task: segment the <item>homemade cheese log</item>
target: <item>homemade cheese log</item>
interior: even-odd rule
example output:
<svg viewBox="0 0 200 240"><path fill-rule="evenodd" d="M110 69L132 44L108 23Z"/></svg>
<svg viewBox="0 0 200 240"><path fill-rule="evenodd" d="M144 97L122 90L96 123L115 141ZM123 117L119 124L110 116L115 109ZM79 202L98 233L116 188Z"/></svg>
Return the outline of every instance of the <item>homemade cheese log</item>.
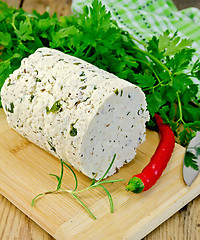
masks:
<svg viewBox="0 0 200 240"><path fill-rule="evenodd" d="M12 128L32 142L61 159L68 162L75 168L86 175L91 178L100 179L108 168L115 153L116 157L113 165L107 176L114 174L123 164L131 161L134 157L136 153L136 149L145 139L145 122L149 119L149 115L146 106L145 96L139 87L132 84L94 66L80 59L63 53L57 50L45 48L40 48L33 54L22 60L21 67L13 72L5 82L2 88L1 94L3 107L6 114L8 122Z"/></svg>

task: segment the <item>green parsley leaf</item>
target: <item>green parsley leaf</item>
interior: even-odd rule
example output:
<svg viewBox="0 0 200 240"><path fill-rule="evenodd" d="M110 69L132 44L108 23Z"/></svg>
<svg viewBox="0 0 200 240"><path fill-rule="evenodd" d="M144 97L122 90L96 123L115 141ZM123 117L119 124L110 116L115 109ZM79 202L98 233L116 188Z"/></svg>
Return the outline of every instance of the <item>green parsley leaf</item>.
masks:
<svg viewBox="0 0 200 240"><path fill-rule="evenodd" d="M77 34L78 32L78 28L77 30L75 26L70 26L70 27L62 29L58 30L60 31L54 32L52 34L52 42L51 40L50 45L52 48L56 48L64 45L65 43L64 37L65 38L66 38L70 35L73 34Z"/></svg>
<svg viewBox="0 0 200 240"><path fill-rule="evenodd" d="M161 35L160 36L158 40L157 38L158 45L157 49L158 47L159 52L161 52L165 51L165 50L168 46L170 42L171 39L169 35L170 34L168 30L167 30Z"/></svg>
<svg viewBox="0 0 200 240"><path fill-rule="evenodd" d="M3 45L5 47L11 46L11 40L12 42L11 35L10 34L6 32L7 33L1 32L0 33L0 45Z"/></svg>
<svg viewBox="0 0 200 240"><path fill-rule="evenodd" d="M55 113L59 111L61 109L62 105L60 102L60 100L57 100L52 106L49 110L49 108L47 105L46 110L47 114L51 113Z"/></svg>
<svg viewBox="0 0 200 240"><path fill-rule="evenodd" d="M196 132L199 131L200 131L200 121L193 121L195 122L185 123L183 126L183 130L179 133L178 137L179 137L180 144L184 146L186 146L192 139L192 138L196 136Z"/></svg>
<svg viewBox="0 0 200 240"><path fill-rule="evenodd" d="M156 84L156 80L152 75L148 75L140 73L139 74L135 74L133 75L135 80L138 84L140 87L145 88L151 87L154 86L155 82Z"/></svg>
<svg viewBox="0 0 200 240"><path fill-rule="evenodd" d="M15 32L17 36L18 37L23 41L30 40L34 40L34 38L35 37L31 36L32 32L31 26L29 21L27 20L23 22L21 21L19 24L19 29L17 29L16 27Z"/></svg>
<svg viewBox="0 0 200 240"><path fill-rule="evenodd" d="M77 135L77 129L75 127L71 126L70 135L71 136L73 137Z"/></svg>
<svg viewBox="0 0 200 240"><path fill-rule="evenodd" d="M6 105L6 111L11 112L9 113L14 113L14 105L12 101L10 104L10 107L7 107Z"/></svg>
<svg viewBox="0 0 200 240"><path fill-rule="evenodd" d="M197 158L194 153L190 152L191 151L186 151L185 157L184 159L184 163L186 167L190 167L193 168L193 169L198 171L199 169L198 164L196 160L197 160Z"/></svg>
<svg viewBox="0 0 200 240"><path fill-rule="evenodd" d="M170 68L173 73L173 74L177 74L182 72L184 69L188 68L188 66L190 63L192 59L193 53L196 51L193 49L182 49L182 50L178 52L170 59L169 60L167 64L169 68Z"/></svg>
<svg viewBox="0 0 200 240"><path fill-rule="evenodd" d="M148 52L154 55L156 58L161 59L163 56L162 49L159 49L159 39L155 36L153 36L151 40L149 40L147 48Z"/></svg>
<svg viewBox="0 0 200 240"><path fill-rule="evenodd" d="M195 77L200 80L200 61L198 58L197 60L194 64L191 71L192 76Z"/></svg>
<svg viewBox="0 0 200 240"><path fill-rule="evenodd" d="M148 103L147 107L152 117L153 116L154 116L157 111L158 113L158 109L159 109L164 105L166 100L162 97L162 94L158 91L155 92L151 94L146 96L146 98Z"/></svg>
<svg viewBox="0 0 200 240"><path fill-rule="evenodd" d="M182 39L178 36L174 35L174 36L170 38L168 36L167 46L164 52L164 56L170 56L174 55L178 52L182 50L191 46L193 42L192 40L188 39Z"/></svg>

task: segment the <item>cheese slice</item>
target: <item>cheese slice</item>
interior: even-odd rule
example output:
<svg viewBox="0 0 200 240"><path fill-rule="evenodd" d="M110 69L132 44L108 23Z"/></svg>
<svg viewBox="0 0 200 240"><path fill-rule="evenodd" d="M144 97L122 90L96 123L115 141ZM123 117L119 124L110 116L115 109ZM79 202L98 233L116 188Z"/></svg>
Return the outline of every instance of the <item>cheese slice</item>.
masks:
<svg viewBox="0 0 200 240"><path fill-rule="evenodd" d="M40 48L33 54L22 60L20 68L14 71L5 82L1 90L2 104L7 117L8 122L12 128L32 142L61 159L69 163L75 168L91 178L99 179L104 175L112 160L115 153L116 158L112 167L108 173L108 176L113 174L126 163L130 162L135 156L137 147L145 140L145 124L149 119L145 97L140 88L130 83L75 57L63 53L57 50L46 48Z"/></svg>

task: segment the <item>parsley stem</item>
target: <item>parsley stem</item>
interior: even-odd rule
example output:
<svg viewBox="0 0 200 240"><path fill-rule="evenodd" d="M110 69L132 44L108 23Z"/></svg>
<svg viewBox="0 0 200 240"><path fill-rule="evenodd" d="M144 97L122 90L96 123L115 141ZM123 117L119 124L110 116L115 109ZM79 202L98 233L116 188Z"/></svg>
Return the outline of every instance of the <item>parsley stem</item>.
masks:
<svg viewBox="0 0 200 240"><path fill-rule="evenodd" d="M30 22L30 16L29 18L27 14L26 17L26 19L31 30L32 33L32 26Z"/></svg>
<svg viewBox="0 0 200 240"><path fill-rule="evenodd" d="M182 108L180 97L178 92L176 92L178 102L179 114L179 118L177 122L177 124L180 120L183 124L185 124L184 119L183 121Z"/></svg>
<svg viewBox="0 0 200 240"><path fill-rule="evenodd" d="M11 24L16 32L17 29L15 25L15 20L16 16L20 13L15 12L17 13L13 14L12 21L12 22Z"/></svg>
<svg viewBox="0 0 200 240"><path fill-rule="evenodd" d="M132 48L141 53L147 56L151 59L161 67L168 72L168 73L171 79L171 71L159 60L151 54L146 51L143 50L137 47L133 46L132 47Z"/></svg>
<svg viewBox="0 0 200 240"><path fill-rule="evenodd" d="M139 40L131 35L129 35L130 38L135 41L142 45L146 48L147 46L145 42L144 44L144 42Z"/></svg>
<svg viewBox="0 0 200 240"><path fill-rule="evenodd" d="M86 55L87 57L90 52L92 47L90 46L92 45L90 45L86 53L85 52L85 57Z"/></svg>
<svg viewBox="0 0 200 240"><path fill-rule="evenodd" d="M12 62L10 61L16 57L14 54L13 56L9 58L2 61L0 61L0 65L2 63L3 64L8 62Z"/></svg>
<svg viewBox="0 0 200 240"><path fill-rule="evenodd" d="M150 87L141 89L144 91L151 90L151 88L154 92L154 89L161 85L162 83L163 82L159 82L157 85Z"/></svg>
<svg viewBox="0 0 200 240"><path fill-rule="evenodd" d="M158 85L160 85L162 82L159 77L155 70L151 67L149 63L139 59L134 58L135 60L144 64L153 72L155 76L159 83ZM157 86L150 88L151 89L156 87Z"/></svg>

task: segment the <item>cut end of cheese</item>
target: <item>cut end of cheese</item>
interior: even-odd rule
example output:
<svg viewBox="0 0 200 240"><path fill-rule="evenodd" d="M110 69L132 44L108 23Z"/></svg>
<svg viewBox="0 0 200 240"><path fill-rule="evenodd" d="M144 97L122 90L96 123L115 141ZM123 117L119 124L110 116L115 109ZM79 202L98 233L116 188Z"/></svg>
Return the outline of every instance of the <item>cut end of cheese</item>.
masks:
<svg viewBox="0 0 200 240"><path fill-rule="evenodd" d="M142 94L138 94L140 90L131 86L118 89L119 93L112 93L101 105L88 126L88 128L83 137L82 144L79 155L80 155L83 169L83 173L92 178L100 179L103 175L113 159L114 154L116 154L115 162L113 166L109 171L108 176L114 173L126 163L130 162L135 156L137 147L145 140L145 123L148 116L145 110L146 106L145 107L144 97Z"/></svg>
<svg viewBox="0 0 200 240"><path fill-rule="evenodd" d="M26 138L47 151L69 163L78 170L91 178L99 179L104 175L116 153L116 158L112 167L108 173L108 176L113 174L126 163L130 162L135 156L137 147L145 140L145 124L149 119L144 93L142 92L140 88L130 83L96 67L82 60L53 49L45 48L41 48L27 58L22 60L21 67L11 74L4 84L1 91L2 103L7 116L8 122L16 131Z"/></svg>

